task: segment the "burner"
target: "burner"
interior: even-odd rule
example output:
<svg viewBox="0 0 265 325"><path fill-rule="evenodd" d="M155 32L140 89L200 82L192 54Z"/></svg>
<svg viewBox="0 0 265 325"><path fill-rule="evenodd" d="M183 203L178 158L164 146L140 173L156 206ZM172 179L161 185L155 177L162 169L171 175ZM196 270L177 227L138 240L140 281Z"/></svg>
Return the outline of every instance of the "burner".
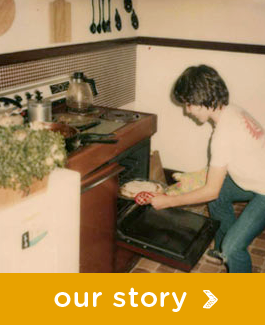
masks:
<svg viewBox="0 0 265 325"><path fill-rule="evenodd" d="M58 113L53 115L53 121L57 123L64 123L74 127L81 127L89 124L98 122L100 121L99 118L95 118L94 116L86 115L75 114L69 113Z"/></svg>
<svg viewBox="0 0 265 325"><path fill-rule="evenodd" d="M67 108L68 113L72 114L76 114L86 116L100 117L105 111L105 109L101 107L93 106L90 107L85 109L81 109Z"/></svg>
<svg viewBox="0 0 265 325"><path fill-rule="evenodd" d="M104 113L103 113L101 117L104 119L112 121L120 122L124 122L126 123L135 121L140 119L141 117L139 113L135 113L130 111L112 110L109 110Z"/></svg>

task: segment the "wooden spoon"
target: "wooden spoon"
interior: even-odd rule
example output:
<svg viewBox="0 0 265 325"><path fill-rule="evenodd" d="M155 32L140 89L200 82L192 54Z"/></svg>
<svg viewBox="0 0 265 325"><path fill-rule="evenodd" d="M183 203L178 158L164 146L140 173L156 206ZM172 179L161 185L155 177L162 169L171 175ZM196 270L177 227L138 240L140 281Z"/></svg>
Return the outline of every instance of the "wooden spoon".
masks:
<svg viewBox="0 0 265 325"><path fill-rule="evenodd" d="M11 26L14 20L15 16L15 4L14 0L0 0L0 36L4 34Z"/></svg>

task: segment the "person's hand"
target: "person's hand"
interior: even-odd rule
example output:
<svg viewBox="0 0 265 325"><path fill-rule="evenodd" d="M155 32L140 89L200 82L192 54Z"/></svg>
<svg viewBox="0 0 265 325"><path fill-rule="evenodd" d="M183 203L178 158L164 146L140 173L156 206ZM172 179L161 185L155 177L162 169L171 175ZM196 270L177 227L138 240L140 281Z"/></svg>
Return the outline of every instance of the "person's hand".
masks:
<svg viewBox="0 0 265 325"><path fill-rule="evenodd" d="M160 194L152 193L154 195L150 200L150 204L157 210L159 210L171 207L172 201L172 196L168 196L164 194Z"/></svg>

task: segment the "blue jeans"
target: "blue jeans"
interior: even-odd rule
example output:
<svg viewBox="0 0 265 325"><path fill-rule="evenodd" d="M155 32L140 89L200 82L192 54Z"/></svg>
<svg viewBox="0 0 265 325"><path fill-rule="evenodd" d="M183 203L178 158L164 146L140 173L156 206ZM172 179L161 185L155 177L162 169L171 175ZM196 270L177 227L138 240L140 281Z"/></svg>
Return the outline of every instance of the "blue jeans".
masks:
<svg viewBox="0 0 265 325"><path fill-rule="evenodd" d="M252 268L251 259L247 249L256 236L257 236L265 229L265 195L258 194L254 192L244 190L237 186L229 176L227 176L224 182L218 198L208 204L211 217L221 222L220 228L218 230L215 237L215 249L221 252L220 256L222 257L227 266L230 273L252 273ZM245 201L250 201L238 219L235 215L232 203L237 202L242 202Z"/></svg>

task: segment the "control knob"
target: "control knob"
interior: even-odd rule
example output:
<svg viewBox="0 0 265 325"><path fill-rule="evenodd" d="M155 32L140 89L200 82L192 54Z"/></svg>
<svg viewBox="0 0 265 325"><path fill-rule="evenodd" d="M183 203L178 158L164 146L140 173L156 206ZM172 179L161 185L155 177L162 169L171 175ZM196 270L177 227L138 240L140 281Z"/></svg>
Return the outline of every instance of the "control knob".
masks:
<svg viewBox="0 0 265 325"><path fill-rule="evenodd" d="M32 94L28 92L26 92L25 95L27 100L30 100L32 98Z"/></svg>
<svg viewBox="0 0 265 325"><path fill-rule="evenodd" d="M22 99L22 97L18 95L15 95L14 98L17 102L21 103Z"/></svg>
<svg viewBox="0 0 265 325"><path fill-rule="evenodd" d="M36 96L35 97L37 101L41 101L43 98L43 96L41 94L43 93L38 90L35 91Z"/></svg>

